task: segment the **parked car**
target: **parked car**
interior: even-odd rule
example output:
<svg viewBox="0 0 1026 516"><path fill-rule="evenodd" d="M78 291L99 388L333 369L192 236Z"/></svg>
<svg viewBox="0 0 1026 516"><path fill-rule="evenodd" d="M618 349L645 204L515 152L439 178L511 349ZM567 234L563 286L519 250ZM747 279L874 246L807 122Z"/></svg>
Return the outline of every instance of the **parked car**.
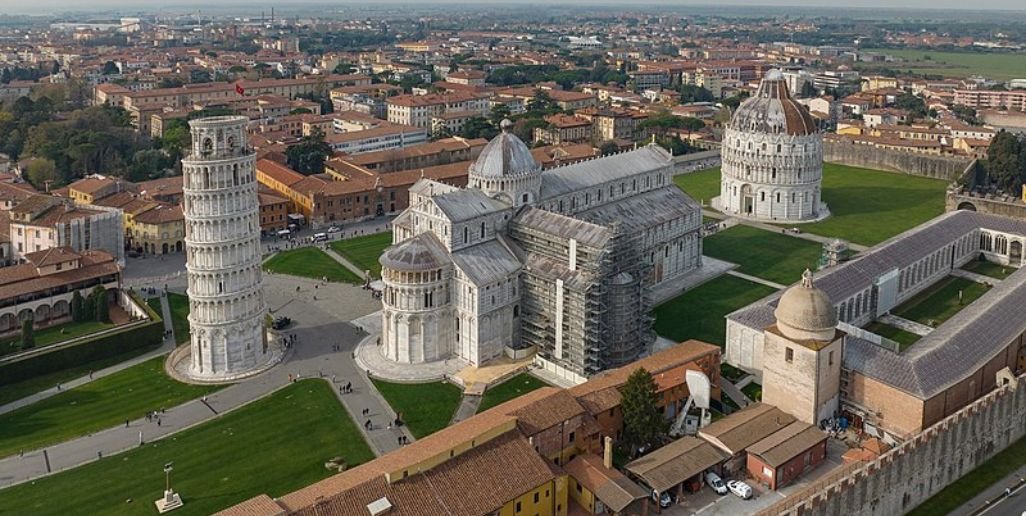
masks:
<svg viewBox="0 0 1026 516"><path fill-rule="evenodd" d="M285 328L290 325L292 321L289 317L282 316L275 319L272 323L272 328L276 330L280 330Z"/></svg>
<svg viewBox="0 0 1026 516"><path fill-rule="evenodd" d="M336 226L330 226L327 230L328 233L335 233L340 232L342 231L340 227Z"/></svg>
<svg viewBox="0 0 1026 516"><path fill-rule="evenodd" d="M745 482L737 480L732 480L727 482L727 487L732 493L741 498L746 500L751 498L753 494L752 488Z"/></svg>
<svg viewBox="0 0 1026 516"><path fill-rule="evenodd" d="M667 508L671 506L675 501L673 495L668 492L664 492L658 495L656 491L652 491L652 496L653 500L658 502L660 508Z"/></svg>
<svg viewBox="0 0 1026 516"><path fill-rule="evenodd" d="M718 494L723 495L728 493L728 489L722 480L716 473L710 471L705 473L705 480L708 486L714 490Z"/></svg>

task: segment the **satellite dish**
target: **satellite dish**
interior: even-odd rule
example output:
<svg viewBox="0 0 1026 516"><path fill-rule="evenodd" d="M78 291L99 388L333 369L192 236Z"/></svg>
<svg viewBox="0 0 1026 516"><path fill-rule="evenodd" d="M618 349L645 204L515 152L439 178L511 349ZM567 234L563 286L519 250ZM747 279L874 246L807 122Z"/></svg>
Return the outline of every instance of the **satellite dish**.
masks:
<svg viewBox="0 0 1026 516"><path fill-rule="evenodd" d="M711 391L710 380L702 371L692 370L687 370L685 378L690 394L694 401L695 406L701 408L706 409L710 409L710 399Z"/></svg>

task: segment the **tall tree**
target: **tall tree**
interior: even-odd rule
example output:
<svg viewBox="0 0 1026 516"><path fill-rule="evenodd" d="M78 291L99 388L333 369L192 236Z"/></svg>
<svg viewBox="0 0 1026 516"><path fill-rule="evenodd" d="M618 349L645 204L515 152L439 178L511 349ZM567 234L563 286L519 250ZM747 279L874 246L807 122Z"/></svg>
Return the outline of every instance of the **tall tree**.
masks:
<svg viewBox="0 0 1026 516"><path fill-rule="evenodd" d="M31 317L23 321L21 331L21 349L29 349L34 347L34 331L32 318Z"/></svg>
<svg viewBox="0 0 1026 516"><path fill-rule="evenodd" d="M76 290L73 294L71 302L71 314L73 322L81 322L83 319L83 307L84 301L80 291Z"/></svg>
<svg viewBox="0 0 1026 516"><path fill-rule="evenodd" d="M95 320L98 322L109 322L109 301L106 289L98 285L94 290L91 297L94 297L95 311Z"/></svg>
<svg viewBox="0 0 1026 516"><path fill-rule="evenodd" d="M318 174L324 172L324 161L333 153L330 145L325 142L323 133L319 130L308 136L303 137L300 142L289 147L286 152L286 156L289 167L305 175Z"/></svg>
<svg viewBox="0 0 1026 516"><path fill-rule="evenodd" d="M669 427L669 421L664 418L658 407L657 386L651 374L643 368L637 368L629 377L621 390L621 406L623 414L624 428L624 442L629 445L632 452L640 447L654 444L658 438L666 433Z"/></svg>

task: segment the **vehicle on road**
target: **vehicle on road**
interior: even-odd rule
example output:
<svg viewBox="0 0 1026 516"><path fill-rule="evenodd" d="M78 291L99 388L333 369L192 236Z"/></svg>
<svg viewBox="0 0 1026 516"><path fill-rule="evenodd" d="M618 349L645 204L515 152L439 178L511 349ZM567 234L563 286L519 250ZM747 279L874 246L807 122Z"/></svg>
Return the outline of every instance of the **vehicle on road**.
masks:
<svg viewBox="0 0 1026 516"><path fill-rule="evenodd" d="M708 486L714 490L718 494L723 495L728 493L728 489L722 480L716 473L710 471L705 473L705 480Z"/></svg>
<svg viewBox="0 0 1026 516"><path fill-rule="evenodd" d="M330 226L327 230L328 233L337 233L342 231L340 227L336 226Z"/></svg>
<svg viewBox="0 0 1026 516"><path fill-rule="evenodd" d="M732 493L741 498L746 500L751 498L753 494L752 488L745 482L737 480L732 480L727 482L727 487Z"/></svg>
<svg viewBox="0 0 1026 516"><path fill-rule="evenodd" d="M323 242L328 240L328 235L325 233L317 233L313 235L313 241L316 242Z"/></svg>
<svg viewBox="0 0 1026 516"><path fill-rule="evenodd" d="M276 330L280 330L285 328L290 325L292 321L290 317L282 316L273 320L272 324L272 328Z"/></svg>

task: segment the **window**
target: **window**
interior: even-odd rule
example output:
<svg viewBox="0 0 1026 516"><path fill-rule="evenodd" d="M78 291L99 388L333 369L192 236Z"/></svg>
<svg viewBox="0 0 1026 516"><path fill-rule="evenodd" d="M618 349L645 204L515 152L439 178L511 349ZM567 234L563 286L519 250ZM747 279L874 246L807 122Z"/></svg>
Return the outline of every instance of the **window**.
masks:
<svg viewBox="0 0 1026 516"><path fill-rule="evenodd" d="M833 365L834 361L834 352L832 351L831 350L828 354L828 365L831 366Z"/></svg>
<svg viewBox="0 0 1026 516"><path fill-rule="evenodd" d="M539 503L539 493L535 491L533 499L535 504Z"/></svg>
<svg viewBox="0 0 1026 516"><path fill-rule="evenodd" d="M521 511L521 502L519 501L517 501L515 505L515 511L516 513L520 513Z"/></svg>
<svg viewBox="0 0 1026 516"><path fill-rule="evenodd" d="M789 347L785 349L785 361L789 363L793 362L794 354L794 352L792 348Z"/></svg>
<svg viewBox="0 0 1026 516"><path fill-rule="evenodd" d="M571 442L571 443L575 441L575 432L573 431L572 430L569 434L569 442Z"/></svg>

